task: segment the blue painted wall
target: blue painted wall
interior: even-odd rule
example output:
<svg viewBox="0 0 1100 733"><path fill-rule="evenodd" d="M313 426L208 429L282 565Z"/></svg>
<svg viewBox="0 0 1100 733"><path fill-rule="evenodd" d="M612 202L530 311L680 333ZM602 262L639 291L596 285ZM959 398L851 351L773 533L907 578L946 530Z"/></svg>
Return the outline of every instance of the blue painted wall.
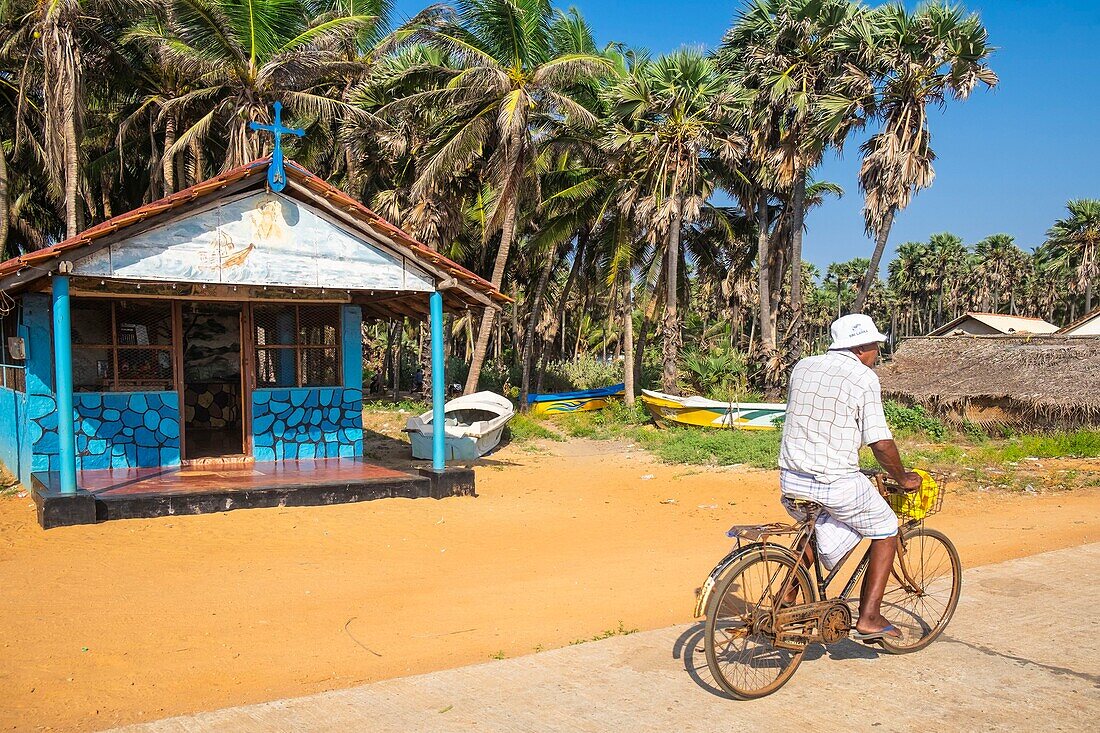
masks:
<svg viewBox="0 0 1100 733"><path fill-rule="evenodd" d="M320 458L351 457L362 455L362 391L340 387L318 388L266 389L254 391L252 412L253 428L253 454L257 461L271 461Z"/></svg>
<svg viewBox="0 0 1100 733"><path fill-rule="evenodd" d="M27 411L28 398L26 393L0 387L0 462L26 487L30 487L31 459L31 444L28 438L27 428L28 424Z"/></svg>
<svg viewBox="0 0 1100 733"><path fill-rule="evenodd" d="M180 466L180 414L178 394L174 392L76 393L74 398L77 468L81 470L169 466Z"/></svg>

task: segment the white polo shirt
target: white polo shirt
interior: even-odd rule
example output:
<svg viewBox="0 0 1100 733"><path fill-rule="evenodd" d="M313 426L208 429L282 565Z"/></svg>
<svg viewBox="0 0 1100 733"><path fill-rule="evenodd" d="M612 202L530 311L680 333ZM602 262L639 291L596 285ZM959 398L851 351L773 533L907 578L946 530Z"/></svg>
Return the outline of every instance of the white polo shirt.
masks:
<svg viewBox="0 0 1100 733"><path fill-rule="evenodd" d="M892 437L883 412L880 382L873 370L862 364L854 353L846 350L838 350L802 359L795 366L791 374L779 462L780 468L813 477L821 483L830 483L841 477L859 473L859 447Z"/></svg>

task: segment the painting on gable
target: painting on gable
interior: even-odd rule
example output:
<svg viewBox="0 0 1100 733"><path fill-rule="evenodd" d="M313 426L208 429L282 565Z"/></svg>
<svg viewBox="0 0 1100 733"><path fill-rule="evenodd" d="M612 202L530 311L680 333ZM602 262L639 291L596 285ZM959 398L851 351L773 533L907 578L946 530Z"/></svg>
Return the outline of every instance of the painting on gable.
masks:
<svg viewBox="0 0 1100 733"><path fill-rule="evenodd" d="M374 246L326 218L308 206L286 196L259 191L180 218L121 241L77 262L74 273L80 275L118 278L235 284L364 289L432 291L431 277L405 260Z"/></svg>

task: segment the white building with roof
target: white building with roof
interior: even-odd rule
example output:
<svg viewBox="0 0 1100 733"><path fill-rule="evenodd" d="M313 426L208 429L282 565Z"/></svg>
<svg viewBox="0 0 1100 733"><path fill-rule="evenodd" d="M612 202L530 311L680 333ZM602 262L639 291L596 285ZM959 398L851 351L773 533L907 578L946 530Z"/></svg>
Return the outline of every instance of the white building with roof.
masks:
<svg viewBox="0 0 1100 733"><path fill-rule="evenodd" d="M967 312L928 334L931 337L958 336L968 335L975 336L986 336L1028 334L1042 335L1059 332L1059 327L1040 318L977 312Z"/></svg>

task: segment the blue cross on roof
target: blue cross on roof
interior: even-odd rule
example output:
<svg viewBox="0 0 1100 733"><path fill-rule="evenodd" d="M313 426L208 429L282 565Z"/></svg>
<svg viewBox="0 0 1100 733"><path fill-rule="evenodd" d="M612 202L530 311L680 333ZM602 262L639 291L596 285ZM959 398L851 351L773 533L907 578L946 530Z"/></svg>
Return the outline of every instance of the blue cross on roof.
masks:
<svg viewBox="0 0 1100 733"><path fill-rule="evenodd" d="M253 122L249 122L250 129L268 131L274 134L274 147L268 173L268 182L272 191L281 191L285 186L286 180L281 139L283 134L291 134L303 138L306 131L296 128L283 127L281 119L281 113L282 105L277 100L274 104L274 124L268 125Z"/></svg>

